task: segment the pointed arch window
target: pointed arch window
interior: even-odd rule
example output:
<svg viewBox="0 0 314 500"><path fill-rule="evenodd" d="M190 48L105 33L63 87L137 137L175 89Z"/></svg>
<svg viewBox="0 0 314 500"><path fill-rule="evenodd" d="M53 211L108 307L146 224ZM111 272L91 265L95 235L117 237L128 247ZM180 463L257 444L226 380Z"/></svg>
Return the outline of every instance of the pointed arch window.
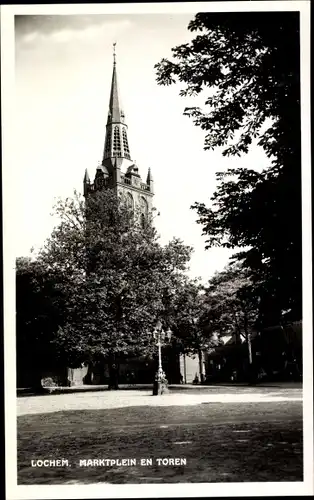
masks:
<svg viewBox="0 0 314 500"><path fill-rule="evenodd" d="M104 178L99 176L96 180L96 185L97 189L102 189L104 186Z"/></svg>
<svg viewBox="0 0 314 500"><path fill-rule="evenodd" d="M105 149L105 154L106 156L110 155L111 147L111 130L108 130L107 133Z"/></svg>
<svg viewBox="0 0 314 500"><path fill-rule="evenodd" d="M146 217L148 214L148 204L146 199L142 196L141 196L140 201L141 211Z"/></svg>
<svg viewBox="0 0 314 500"><path fill-rule="evenodd" d="M146 224L146 218L144 214L142 213L140 216L140 223L142 228L144 229Z"/></svg>
<svg viewBox="0 0 314 500"><path fill-rule="evenodd" d="M116 126L114 127L113 146L113 155L116 155L121 156L121 146L120 131L118 126Z"/></svg>
<svg viewBox="0 0 314 500"><path fill-rule="evenodd" d="M126 130L124 127L122 130L123 146L124 152L124 156L130 159L130 154L128 142Z"/></svg>
<svg viewBox="0 0 314 500"><path fill-rule="evenodd" d="M132 194L129 192L127 192L126 195L126 203L129 209L133 210L134 208L134 200Z"/></svg>
<svg viewBox="0 0 314 500"><path fill-rule="evenodd" d="M140 221L142 228L144 228L147 220L148 214L148 204L146 199L142 196L140 198Z"/></svg>

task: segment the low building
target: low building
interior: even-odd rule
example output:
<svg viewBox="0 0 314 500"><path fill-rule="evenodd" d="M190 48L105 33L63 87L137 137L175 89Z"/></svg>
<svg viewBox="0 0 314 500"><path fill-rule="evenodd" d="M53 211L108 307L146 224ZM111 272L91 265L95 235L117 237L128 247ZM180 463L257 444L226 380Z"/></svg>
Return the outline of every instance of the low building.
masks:
<svg viewBox="0 0 314 500"><path fill-rule="evenodd" d="M293 379L298 380L302 380L302 321L288 323L283 326L276 326L268 328L260 332L254 332L251 336L252 364L256 378L262 380L276 380L274 379L286 380ZM207 383L222 382L243 382L248 380L250 368L248 344L244 341L239 342L235 335L231 335L220 338L220 344L207 352L206 357L206 377Z"/></svg>

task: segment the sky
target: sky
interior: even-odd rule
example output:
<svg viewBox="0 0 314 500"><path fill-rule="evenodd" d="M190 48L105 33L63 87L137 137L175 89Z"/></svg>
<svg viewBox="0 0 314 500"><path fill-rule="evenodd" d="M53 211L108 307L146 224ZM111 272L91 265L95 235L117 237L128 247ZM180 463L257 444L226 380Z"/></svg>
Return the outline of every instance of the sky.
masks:
<svg viewBox="0 0 314 500"><path fill-rule="evenodd" d="M117 66L120 95L126 118L131 157L137 164L144 182L150 166L154 179L154 205L161 214L154 220L163 245L175 236L194 248L190 266L190 276L201 277L204 282L224 267L233 251L219 248L205 249L205 238L202 234L202 227L196 223L197 213L189 208L196 201L210 205L210 199L217 185L214 173L233 167L265 168L269 163L260 147L253 147L249 154L239 158L224 158L220 149L210 152L203 149L205 132L194 126L191 119L182 115L186 106L202 104L206 98L206 93L195 99L179 97L180 84L167 87L157 85L154 65L164 57L171 58L171 48L189 41L195 34L188 31L186 27L194 14L26 15L15 17L15 77L14 100L14 175L15 195L18 205L13 221L16 235L15 256L29 255L31 247L40 248L57 222L51 215L55 199L72 196L74 188L82 193L84 171L87 167L92 180L102 158L113 62L113 43L116 42Z"/></svg>

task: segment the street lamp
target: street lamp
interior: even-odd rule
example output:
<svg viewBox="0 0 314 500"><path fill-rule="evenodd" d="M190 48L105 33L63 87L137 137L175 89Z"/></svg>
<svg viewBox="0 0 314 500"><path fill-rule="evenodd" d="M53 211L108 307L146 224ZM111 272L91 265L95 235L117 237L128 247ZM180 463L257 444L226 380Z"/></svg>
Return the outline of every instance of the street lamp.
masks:
<svg viewBox="0 0 314 500"><path fill-rule="evenodd" d="M157 341L156 345L158 346L158 369L155 378L153 390L153 395L160 395L168 392L166 375L162 367L162 363L161 348L166 339L170 341L172 333L169 327L166 332L163 330L162 325L160 321L158 321L152 335L155 341Z"/></svg>

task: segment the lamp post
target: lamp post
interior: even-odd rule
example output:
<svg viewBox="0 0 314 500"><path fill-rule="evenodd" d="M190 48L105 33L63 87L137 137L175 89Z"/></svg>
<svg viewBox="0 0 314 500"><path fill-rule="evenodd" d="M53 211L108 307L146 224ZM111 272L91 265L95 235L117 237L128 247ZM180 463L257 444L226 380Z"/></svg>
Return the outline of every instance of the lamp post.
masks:
<svg viewBox="0 0 314 500"><path fill-rule="evenodd" d="M161 348L166 338L169 342L172 334L170 328L165 332L162 327L161 321L158 321L156 326L152 334L158 348L158 369L155 377L153 389L153 395L161 395L168 392L167 381L165 373L162 367L162 361Z"/></svg>

